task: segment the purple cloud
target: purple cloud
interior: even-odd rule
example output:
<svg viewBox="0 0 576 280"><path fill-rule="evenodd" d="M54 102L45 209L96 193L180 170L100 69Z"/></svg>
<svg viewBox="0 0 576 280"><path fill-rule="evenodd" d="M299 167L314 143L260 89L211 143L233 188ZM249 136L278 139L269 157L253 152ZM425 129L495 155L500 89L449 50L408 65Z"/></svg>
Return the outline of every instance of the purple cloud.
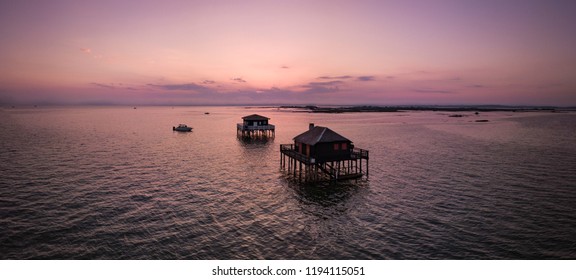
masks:
<svg viewBox="0 0 576 280"><path fill-rule="evenodd" d="M344 79L348 79L353 78L353 77L349 75L345 75L343 76L323 76L316 78L319 79L326 79L333 80Z"/></svg>
<svg viewBox="0 0 576 280"><path fill-rule="evenodd" d="M164 85L150 84L146 84L151 87L158 88L166 90L190 91L201 91L206 92L204 91L209 91L210 89L200 85L198 85L194 83L189 83L185 84L168 84Z"/></svg>
<svg viewBox="0 0 576 280"><path fill-rule="evenodd" d="M93 85L104 88L111 89L116 89L116 86L112 85L112 84L96 83L91 83L91 85Z"/></svg>
<svg viewBox="0 0 576 280"><path fill-rule="evenodd" d="M312 94L319 93L334 92L339 90L339 85L344 84L344 82L340 81L332 81L328 82L312 82L302 86L304 88L306 88L305 93Z"/></svg>
<svg viewBox="0 0 576 280"><path fill-rule="evenodd" d="M356 78L358 79L356 80L361 81L372 81L376 78L373 76L360 76Z"/></svg>
<svg viewBox="0 0 576 280"><path fill-rule="evenodd" d="M121 83L94 83L96 82L90 84L92 85L103 88L115 90L117 89L132 90L138 90L138 89L133 87L127 86Z"/></svg>
<svg viewBox="0 0 576 280"><path fill-rule="evenodd" d="M420 93L454 93L453 91L443 90L426 89L416 89L413 91Z"/></svg>

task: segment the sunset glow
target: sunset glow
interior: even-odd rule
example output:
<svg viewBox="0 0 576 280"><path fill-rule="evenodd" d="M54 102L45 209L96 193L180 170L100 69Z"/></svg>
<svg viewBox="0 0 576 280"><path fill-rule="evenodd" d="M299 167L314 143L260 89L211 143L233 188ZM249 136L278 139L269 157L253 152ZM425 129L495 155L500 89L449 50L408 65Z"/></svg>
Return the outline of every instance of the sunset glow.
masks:
<svg viewBox="0 0 576 280"><path fill-rule="evenodd" d="M172 105L215 104L482 104L576 106L576 2L572 1L334 1L89 1L1 1L0 9L0 104L168 104Z"/></svg>

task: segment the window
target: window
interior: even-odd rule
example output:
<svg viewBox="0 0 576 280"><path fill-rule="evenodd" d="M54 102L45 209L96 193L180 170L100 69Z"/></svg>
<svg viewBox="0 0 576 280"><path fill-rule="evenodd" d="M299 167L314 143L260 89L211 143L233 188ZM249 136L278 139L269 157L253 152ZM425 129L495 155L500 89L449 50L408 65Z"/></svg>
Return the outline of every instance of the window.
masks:
<svg viewBox="0 0 576 280"><path fill-rule="evenodd" d="M334 143L334 150L339 150L339 145L340 147L339 143Z"/></svg>
<svg viewBox="0 0 576 280"><path fill-rule="evenodd" d="M342 143L341 146L342 151L343 150L347 150L347 143Z"/></svg>

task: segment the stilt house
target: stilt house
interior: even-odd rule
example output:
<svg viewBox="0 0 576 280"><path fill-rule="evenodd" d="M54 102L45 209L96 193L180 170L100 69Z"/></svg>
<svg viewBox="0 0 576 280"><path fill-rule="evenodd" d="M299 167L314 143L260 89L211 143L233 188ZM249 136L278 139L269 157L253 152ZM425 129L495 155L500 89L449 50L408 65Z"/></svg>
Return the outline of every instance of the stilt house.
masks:
<svg viewBox="0 0 576 280"><path fill-rule="evenodd" d="M350 140L326 127L316 126L310 123L309 130L294 137L294 144L287 144L281 145L281 167L285 169L287 164L289 171L301 179L303 173L305 181L316 181L325 179L336 180L358 178L368 174L368 151L356 148ZM288 165L286 161L288 158ZM365 161L364 167L363 160Z"/></svg>
<svg viewBox="0 0 576 280"><path fill-rule="evenodd" d="M262 136L266 137L275 135L275 126L269 123L270 118L255 114L242 117L244 123L237 123L237 134L243 137Z"/></svg>

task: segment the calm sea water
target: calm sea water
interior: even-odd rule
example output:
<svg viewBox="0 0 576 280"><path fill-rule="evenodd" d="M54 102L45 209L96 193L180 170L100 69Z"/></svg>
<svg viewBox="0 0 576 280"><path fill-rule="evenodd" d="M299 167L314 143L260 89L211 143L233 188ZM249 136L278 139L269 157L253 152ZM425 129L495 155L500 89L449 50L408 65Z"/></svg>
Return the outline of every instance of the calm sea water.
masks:
<svg viewBox="0 0 576 280"><path fill-rule="evenodd" d="M467 113L461 118L450 118L446 112L425 112L325 114L295 113L269 108L218 107L81 107L77 108L0 108L0 258L5 259L553 259L576 259L576 114L562 113ZM333 185L306 186L293 182L279 168L279 144L291 143L292 137L306 130L310 122L329 127L352 140L357 147L371 150L369 179ZM244 141L236 138L236 124L242 117L254 113L265 115L277 126L276 137L267 141ZM191 133L172 132L172 126L185 123L195 128Z"/></svg>

